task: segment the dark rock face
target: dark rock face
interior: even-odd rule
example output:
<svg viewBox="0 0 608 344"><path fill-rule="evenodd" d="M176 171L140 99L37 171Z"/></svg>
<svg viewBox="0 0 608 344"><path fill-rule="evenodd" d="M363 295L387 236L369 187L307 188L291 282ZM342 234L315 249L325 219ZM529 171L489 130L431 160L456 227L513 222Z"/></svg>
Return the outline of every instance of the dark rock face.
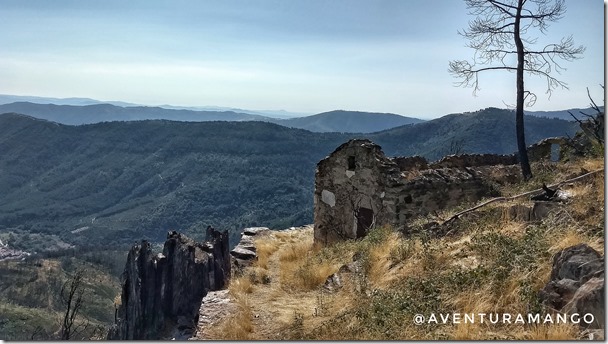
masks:
<svg viewBox="0 0 608 344"><path fill-rule="evenodd" d="M589 313L593 314L595 321L591 324L581 323L584 327L595 328L602 328L605 320L604 299L604 259L597 251L585 244L580 244L565 249L557 253L553 259L553 265L550 280L540 293L540 297L546 305L558 311L569 313L578 313L582 315Z"/></svg>
<svg viewBox="0 0 608 344"><path fill-rule="evenodd" d="M164 336L175 336L170 333L172 325L177 325L180 332L194 332L194 325L190 328L184 324L195 324L202 299L208 291L220 289L225 286L230 276L230 266L228 233L213 231L211 242L199 243L177 232L169 232L162 253L154 254L148 242L142 241L142 245L135 245L129 252L125 269L122 276L122 285L121 304L116 313L115 325L109 330L108 339L132 340L160 339Z"/></svg>

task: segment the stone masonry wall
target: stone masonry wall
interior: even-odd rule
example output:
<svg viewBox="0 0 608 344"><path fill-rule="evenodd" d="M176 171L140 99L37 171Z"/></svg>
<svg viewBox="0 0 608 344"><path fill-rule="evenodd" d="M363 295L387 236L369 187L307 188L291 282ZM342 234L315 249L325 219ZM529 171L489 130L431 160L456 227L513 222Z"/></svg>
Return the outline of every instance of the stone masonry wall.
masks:
<svg viewBox="0 0 608 344"><path fill-rule="evenodd" d="M314 208L314 225L315 241L325 245L342 240L363 237L369 230L378 226L391 225L399 229L404 227L413 218L457 205L466 202L475 202L483 198L497 195L491 183L503 183L518 180L520 173L514 155L477 154L447 157L437 162L429 164L423 157L406 157L387 158L379 146L368 140L356 139L343 144L327 157L318 163L315 181Z"/></svg>

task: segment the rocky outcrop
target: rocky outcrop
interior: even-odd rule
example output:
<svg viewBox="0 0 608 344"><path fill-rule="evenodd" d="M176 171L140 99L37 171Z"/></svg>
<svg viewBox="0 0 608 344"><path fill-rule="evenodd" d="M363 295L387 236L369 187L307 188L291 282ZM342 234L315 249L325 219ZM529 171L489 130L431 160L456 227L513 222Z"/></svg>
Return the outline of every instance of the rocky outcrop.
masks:
<svg viewBox="0 0 608 344"><path fill-rule="evenodd" d="M550 280L540 293L540 297L544 304L555 310L565 312L570 314L577 313L582 316L588 313L592 314L595 321L591 324L581 323L584 327L595 328L603 327L605 318L604 301L604 259L597 251L585 244L579 244L565 249L557 253L554 257Z"/></svg>
<svg viewBox="0 0 608 344"><path fill-rule="evenodd" d="M253 262L257 260L257 250L254 241L256 237L269 233L270 229L266 227L250 227L244 229L241 235L241 238L237 246L230 252L233 269L236 274L239 274L246 267L250 266Z"/></svg>
<svg viewBox="0 0 608 344"><path fill-rule="evenodd" d="M211 241L200 243L174 231L168 233L162 253L154 254L148 241L142 241L141 245L135 245L129 252L125 269L121 278L122 284L121 303L116 312L114 325L108 335L108 339L133 340L145 340L167 338L185 339L191 335L195 328L202 299L208 291L220 289L225 286L230 276L230 269L228 232L211 231Z"/></svg>
<svg viewBox="0 0 608 344"><path fill-rule="evenodd" d="M201 303L196 333L194 337L189 338L195 340L212 340L213 338L209 333L213 326L217 324L230 315L236 313L238 306L230 294L229 289L222 290L209 292L203 299Z"/></svg>

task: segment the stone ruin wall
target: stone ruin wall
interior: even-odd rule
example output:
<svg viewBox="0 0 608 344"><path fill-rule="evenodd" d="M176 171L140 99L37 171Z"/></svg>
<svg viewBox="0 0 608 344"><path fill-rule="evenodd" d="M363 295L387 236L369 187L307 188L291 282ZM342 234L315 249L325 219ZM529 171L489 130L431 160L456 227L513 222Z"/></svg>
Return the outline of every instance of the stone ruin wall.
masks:
<svg viewBox="0 0 608 344"><path fill-rule="evenodd" d="M379 146L368 140L356 139L343 144L327 157L318 163L315 179L314 210L314 224L315 242L326 244L365 236L372 227L390 225L403 230L412 219L456 206L465 202L472 203L484 198L498 195L492 184L516 183L521 176L517 155L476 154L452 155L431 163L421 156L387 158ZM566 143L563 138L549 138L529 147L530 161L549 160L557 149L560 159L564 150L559 148Z"/></svg>
<svg viewBox="0 0 608 344"><path fill-rule="evenodd" d="M362 237L367 234L366 227L381 223L387 223L390 219L390 209L386 209L391 203L385 190L390 188L399 178L400 171L396 165L385 158L378 146L368 141L357 141L361 145L352 145L350 140L338 148L331 157L321 161L318 165L315 181L314 210L315 240L326 243Z"/></svg>

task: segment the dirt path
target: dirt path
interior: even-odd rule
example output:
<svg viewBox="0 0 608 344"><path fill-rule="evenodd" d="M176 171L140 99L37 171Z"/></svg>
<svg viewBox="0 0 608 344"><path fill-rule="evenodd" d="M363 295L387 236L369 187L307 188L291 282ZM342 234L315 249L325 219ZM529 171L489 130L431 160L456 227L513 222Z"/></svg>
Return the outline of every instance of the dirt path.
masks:
<svg viewBox="0 0 608 344"><path fill-rule="evenodd" d="M281 248L287 245L304 241L312 241L312 226L305 226L300 228L270 233L264 240L276 242L278 248L268 257L267 270L270 282L253 285L250 293L245 294L246 302L251 315L252 330L248 335L248 339L262 340L283 339L288 331L296 330L297 325L303 322L307 322L307 327L322 323L318 308L322 298L320 290L301 292L285 289L281 282L281 264L280 260ZM212 327L219 326L239 311L239 307L232 296L226 291L214 292L204 299L199 317L198 332L195 339L217 339L217 333Z"/></svg>

